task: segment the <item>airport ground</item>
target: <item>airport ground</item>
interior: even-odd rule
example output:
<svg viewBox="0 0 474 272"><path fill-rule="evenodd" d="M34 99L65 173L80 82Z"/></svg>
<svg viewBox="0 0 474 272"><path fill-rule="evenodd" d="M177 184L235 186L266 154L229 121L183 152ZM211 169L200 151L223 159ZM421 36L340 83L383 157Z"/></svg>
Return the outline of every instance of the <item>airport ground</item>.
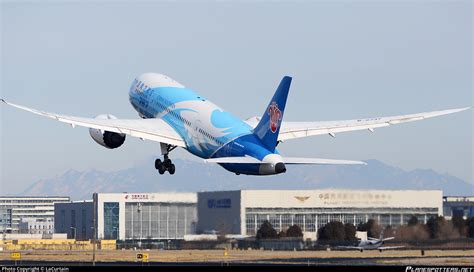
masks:
<svg viewBox="0 0 474 272"><path fill-rule="evenodd" d="M148 253L149 257L148 265L236 265L257 264L274 265L282 264L317 265L423 265L452 266L456 265L465 266L474 266L474 250L424 250L424 254L419 250L389 250L381 252L374 250L361 252L344 250L345 251L282 251L260 250L154 250L147 251L121 250L102 250L96 251L96 259L97 265L110 265L137 264L136 257L137 253ZM49 265L53 264L70 265L87 265L92 263L92 251L71 251L31 250L29 251L20 251L22 260L17 264L32 265ZM11 251L2 251L0 255L0 265L14 265L10 258Z"/></svg>

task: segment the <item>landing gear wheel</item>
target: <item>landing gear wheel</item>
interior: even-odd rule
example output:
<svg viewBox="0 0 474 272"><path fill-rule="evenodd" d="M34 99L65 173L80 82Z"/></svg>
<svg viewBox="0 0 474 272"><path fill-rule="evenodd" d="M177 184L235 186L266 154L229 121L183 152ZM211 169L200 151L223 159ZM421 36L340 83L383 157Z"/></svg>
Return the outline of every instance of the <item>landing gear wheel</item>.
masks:
<svg viewBox="0 0 474 272"><path fill-rule="evenodd" d="M159 174L162 175L166 172L166 169L163 164L161 164L159 169L158 170Z"/></svg>
<svg viewBox="0 0 474 272"><path fill-rule="evenodd" d="M165 173L166 169L166 168L163 163L160 159L156 159L155 162L155 167L161 175Z"/></svg>
<svg viewBox="0 0 474 272"><path fill-rule="evenodd" d="M161 159L156 159L155 162L155 169L159 170L161 165L162 165Z"/></svg>
<svg viewBox="0 0 474 272"><path fill-rule="evenodd" d="M170 159L166 158L165 159L163 163L165 167L165 168L169 169L172 164L172 161Z"/></svg>
<svg viewBox="0 0 474 272"><path fill-rule="evenodd" d="M170 164L169 168L168 169L168 173L169 171L170 175L173 175L175 172L175 165L174 164Z"/></svg>

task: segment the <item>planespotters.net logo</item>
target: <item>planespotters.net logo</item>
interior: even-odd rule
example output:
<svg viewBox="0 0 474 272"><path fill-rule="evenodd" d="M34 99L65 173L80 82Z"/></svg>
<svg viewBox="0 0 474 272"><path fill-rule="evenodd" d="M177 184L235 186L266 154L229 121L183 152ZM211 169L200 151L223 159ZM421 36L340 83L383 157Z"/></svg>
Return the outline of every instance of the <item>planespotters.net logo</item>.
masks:
<svg viewBox="0 0 474 272"><path fill-rule="evenodd" d="M279 108L277 103L273 101L269 107L268 112L268 113L270 116L270 123L269 125L272 133L276 133L278 129L279 125L279 122L282 118L282 114Z"/></svg>
<svg viewBox="0 0 474 272"><path fill-rule="evenodd" d="M405 270L405 272L474 272L474 267L417 267L407 266Z"/></svg>

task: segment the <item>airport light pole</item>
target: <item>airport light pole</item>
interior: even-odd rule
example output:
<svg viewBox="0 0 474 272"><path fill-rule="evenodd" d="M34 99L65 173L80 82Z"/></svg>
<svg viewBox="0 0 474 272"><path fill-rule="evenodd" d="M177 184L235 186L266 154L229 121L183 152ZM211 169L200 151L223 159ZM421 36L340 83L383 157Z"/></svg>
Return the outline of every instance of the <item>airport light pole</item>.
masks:
<svg viewBox="0 0 474 272"><path fill-rule="evenodd" d="M93 266L95 266L96 256L96 248L97 222L96 215L97 217L97 193L93 193L93 257L92 262Z"/></svg>
<svg viewBox="0 0 474 272"><path fill-rule="evenodd" d="M6 223L2 223L2 247L5 246L6 240L6 235L5 231L6 227Z"/></svg>
<svg viewBox="0 0 474 272"><path fill-rule="evenodd" d="M140 215L140 233L138 246L141 250L142 246L142 225L143 221L142 220L142 214L141 209L142 204L139 202L137 205L137 210Z"/></svg>

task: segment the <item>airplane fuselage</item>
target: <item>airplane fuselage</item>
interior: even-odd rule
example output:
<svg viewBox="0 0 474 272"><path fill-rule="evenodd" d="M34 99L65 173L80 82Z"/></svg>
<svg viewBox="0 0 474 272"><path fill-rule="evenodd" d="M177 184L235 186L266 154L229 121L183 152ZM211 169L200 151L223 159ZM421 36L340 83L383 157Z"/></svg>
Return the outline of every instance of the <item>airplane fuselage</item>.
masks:
<svg viewBox="0 0 474 272"><path fill-rule="evenodd" d="M223 110L208 100L170 78L163 75L151 74L143 74L134 80L129 92L129 101L142 118L160 118L172 127L182 138L186 144L187 151L201 158L235 157L250 156L258 159L268 164L241 164L223 163L219 164L227 170L240 174L261 175L268 175L282 173L275 170L275 165L283 160L277 150L273 152L265 148L260 139L254 135L251 127L246 123L232 114Z"/></svg>
<svg viewBox="0 0 474 272"><path fill-rule="evenodd" d="M377 249L384 244L382 240L364 240L360 242L358 246L359 247L362 249L370 250L371 249Z"/></svg>
<svg viewBox="0 0 474 272"><path fill-rule="evenodd" d="M210 163L217 163L227 170L237 174L260 175L272 175L286 172L286 165L366 165L361 161L281 156L276 148L279 143L287 140L326 134L334 137L338 133L367 129L372 132L378 128L464 111L471 107L393 116L335 121L298 122L282 121L292 80L291 76L283 76L272 97L261 115L250 118L244 121L225 111L192 90L164 75L155 73L145 73L134 79L129 91L129 101L140 117L147 120L135 119L120 119L111 114L101 114L91 118L65 115L38 110L9 102L0 98L2 103L31 113L75 126L88 127L91 138L98 144L109 149L118 148L124 143L127 135L160 143L162 158L155 158L154 166L160 175L166 172L173 176L176 168L168 154L178 146Z"/></svg>

